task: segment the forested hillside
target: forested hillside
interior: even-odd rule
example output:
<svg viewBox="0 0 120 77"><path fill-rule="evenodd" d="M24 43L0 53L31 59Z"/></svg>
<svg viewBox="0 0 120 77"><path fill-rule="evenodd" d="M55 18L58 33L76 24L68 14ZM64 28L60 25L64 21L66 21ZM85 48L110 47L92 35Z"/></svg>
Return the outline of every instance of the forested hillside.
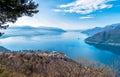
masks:
<svg viewBox="0 0 120 77"><path fill-rule="evenodd" d="M40 52L36 51L36 52L5 52L0 52L0 77L114 77L111 72L107 70L103 67L96 67L88 66L84 66L68 58L63 54L58 52Z"/></svg>

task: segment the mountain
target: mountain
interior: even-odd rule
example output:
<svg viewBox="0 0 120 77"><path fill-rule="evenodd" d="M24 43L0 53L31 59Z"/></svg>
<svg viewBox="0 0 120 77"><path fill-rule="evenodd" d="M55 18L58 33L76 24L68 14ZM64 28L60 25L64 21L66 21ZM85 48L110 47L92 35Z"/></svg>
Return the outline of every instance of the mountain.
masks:
<svg viewBox="0 0 120 77"><path fill-rule="evenodd" d="M2 37L4 38L5 37L20 36L33 36L46 35L56 35L61 34L67 31L64 30L59 28L51 27L35 27L27 26L23 26L21 27L10 27L6 30L1 30L5 33Z"/></svg>
<svg viewBox="0 0 120 77"><path fill-rule="evenodd" d="M113 28L106 30L105 30L101 32L96 33L96 34L90 37L89 37L86 39L85 40L86 43L94 45L101 48L102 46L102 49L106 49L114 51L120 51L120 24L117 24L117 27L116 25L114 26L110 26Z"/></svg>
<svg viewBox="0 0 120 77"><path fill-rule="evenodd" d="M99 32L105 31L106 30L113 29L120 25L120 23L115 24L109 25L108 25L104 27L97 27L90 29L82 31L82 33L86 34L90 36L91 36Z"/></svg>
<svg viewBox="0 0 120 77"><path fill-rule="evenodd" d="M86 40L85 38L86 42L88 41L93 42L97 44L107 44L111 45L120 46L120 25L112 29L107 30L100 32L99 32L96 34L92 36L87 38Z"/></svg>
<svg viewBox="0 0 120 77"><path fill-rule="evenodd" d="M0 46L0 51L4 52L5 51L10 51L10 50L2 46Z"/></svg>
<svg viewBox="0 0 120 77"><path fill-rule="evenodd" d="M7 29L14 30L12 29L21 30L29 30L27 31L32 30L39 30L52 31L61 32L65 32L65 30L59 28L53 27L46 27L40 26L42 27L37 27L25 26L20 26L22 27L18 26L20 27L10 27Z"/></svg>
<svg viewBox="0 0 120 77"><path fill-rule="evenodd" d="M68 58L63 54L58 52L47 52L41 51L43 52L35 51L32 51L28 52L0 52L0 77L114 77L110 71L110 70L105 69L105 67L97 66L99 67L91 66L85 66L72 60Z"/></svg>
<svg viewBox="0 0 120 77"><path fill-rule="evenodd" d="M21 31L21 29L25 30L29 30L36 29L35 27L27 26L17 26L19 27L16 26L14 27L10 27L7 29L20 29Z"/></svg>
<svg viewBox="0 0 120 77"><path fill-rule="evenodd" d="M102 31L102 28L98 27L96 27L94 28L82 31L82 33L89 35L93 35L97 33L98 32Z"/></svg>

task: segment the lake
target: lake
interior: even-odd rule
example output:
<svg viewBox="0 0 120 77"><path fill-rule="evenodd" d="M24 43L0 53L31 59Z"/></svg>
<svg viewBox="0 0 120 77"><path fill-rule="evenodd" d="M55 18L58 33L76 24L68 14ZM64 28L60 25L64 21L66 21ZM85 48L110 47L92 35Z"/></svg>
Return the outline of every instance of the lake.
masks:
<svg viewBox="0 0 120 77"><path fill-rule="evenodd" d="M109 64L113 64L111 63L119 57L120 56L112 52L106 50L102 50L98 49L91 45L86 44L84 41L85 38L87 38L87 36L79 32L67 32L62 34L56 35L46 35L34 36L34 35L27 37L29 36L17 36L4 38L0 39L0 41L1 45L11 50L39 50L37 49L41 50L58 51L65 53L68 57L73 59L80 58L85 58L95 61L102 63Z"/></svg>

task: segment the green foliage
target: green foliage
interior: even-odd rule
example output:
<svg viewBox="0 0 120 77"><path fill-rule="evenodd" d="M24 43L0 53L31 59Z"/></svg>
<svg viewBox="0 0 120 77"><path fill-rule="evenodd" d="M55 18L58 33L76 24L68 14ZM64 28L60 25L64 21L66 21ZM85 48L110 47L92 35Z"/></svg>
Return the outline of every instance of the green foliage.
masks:
<svg viewBox="0 0 120 77"><path fill-rule="evenodd" d="M4 28L5 29L9 26L5 24L9 23L7 22L11 22L14 23L19 17L26 16L30 16L30 17L34 15L34 14L38 12L38 9L37 11L38 3L37 5L34 1L33 3L33 0L8 0L10 1L6 0L0 0L0 28ZM2 35L1 33L0 35Z"/></svg>

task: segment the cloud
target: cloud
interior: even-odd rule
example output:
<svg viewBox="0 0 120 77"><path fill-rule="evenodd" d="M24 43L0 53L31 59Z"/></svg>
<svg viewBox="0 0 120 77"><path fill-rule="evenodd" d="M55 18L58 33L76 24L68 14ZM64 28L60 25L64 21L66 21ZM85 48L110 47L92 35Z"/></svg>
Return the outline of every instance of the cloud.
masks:
<svg viewBox="0 0 120 77"><path fill-rule="evenodd" d="M59 9L53 9L54 12L61 12L61 10Z"/></svg>
<svg viewBox="0 0 120 77"><path fill-rule="evenodd" d="M30 17L24 16L25 17L18 18L18 20L14 23L9 23L9 25L16 26L16 25L19 26L28 25L36 27L40 26L42 23L41 23L39 19L38 21L38 19L34 17Z"/></svg>
<svg viewBox="0 0 120 77"><path fill-rule="evenodd" d="M80 19L88 19L95 18L93 16L89 15L85 16L81 16Z"/></svg>
<svg viewBox="0 0 120 77"><path fill-rule="evenodd" d="M58 12L62 12L75 13L84 14L88 14L94 12L98 10L109 8L112 8L114 6L108 2L114 1L112 0L74 0L76 1L67 4L63 4L59 5L59 7L53 11Z"/></svg>

